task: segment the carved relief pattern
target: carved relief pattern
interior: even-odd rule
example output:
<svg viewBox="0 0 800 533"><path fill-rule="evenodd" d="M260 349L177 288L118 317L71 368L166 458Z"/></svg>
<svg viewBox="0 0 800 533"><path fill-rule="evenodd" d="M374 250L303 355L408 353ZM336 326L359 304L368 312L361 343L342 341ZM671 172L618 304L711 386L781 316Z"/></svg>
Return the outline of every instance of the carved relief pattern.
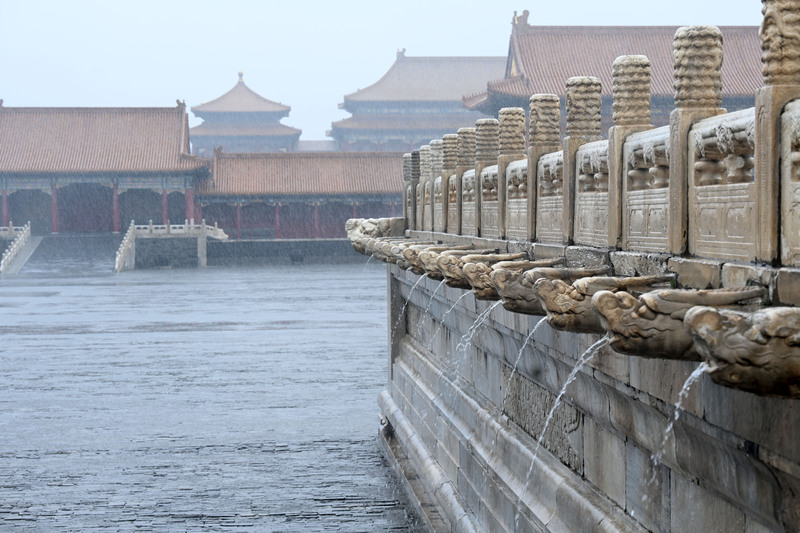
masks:
<svg viewBox="0 0 800 533"><path fill-rule="evenodd" d="M457 179L457 175L451 175L448 180L448 218L447 222L448 232L458 232L458 218L461 207L458 202Z"/></svg>
<svg viewBox="0 0 800 533"><path fill-rule="evenodd" d="M800 100L788 104L781 118L782 125L781 146L781 233L782 263L786 265L800 266Z"/></svg>
<svg viewBox="0 0 800 533"><path fill-rule="evenodd" d="M576 172L578 179L578 183L575 194L575 243L597 246L607 246L608 238L608 141L603 140L586 144L580 147L576 155Z"/></svg>
<svg viewBox="0 0 800 533"><path fill-rule="evenodd" d="M567 135L574 136L599 136L601 120L601 83L599 79L589 76L579 76L567 79L566 87Z"/></svg>
<svg viewBox="0 0 800 533"><path fill-rule="evenodd" d="M462 180L462 204L461 208L462 226L462 234L469 235L473 235L476 222L475 174L474 169L464 173Z"/></svg>
<svg viewBox="0 0 800 533"><path fill-rule="evenodd" d="M690 130L689 179L689 252L704 257L750 260L756 256L756 240L759 230L751 221L755 219L756 189L753 180L754 155L748 132L755 126L754 108L722 115L700 121Z"/></svg>
<svg viewBox="0 0 800 533"><path fill-rule="evenodd" d="M507 189L506 212L506 237L510 239L519 240L527 240L527 179L528 175L527 168L527 160L521 160L510 163L507 169Z"/></svg>
<svg viewBox="0 0 800 533"><path fill-rule="evenodd" d="M796 84L800 83L800 7L795 0L762 0L763 4L762 10L763 18L759 34L761 39L762 57L762 71L765 85L777 85Z"/></svg>
<svg viewBox="0 0 800 533"><path fill-rule="evenodd" d="M435 139L430 142L430 154L431 176L432 179L436 179L437 177L441 176L443 167L443 141L440 139Z"/></svg>
<svg viewBox="0 0 800 533"><path fill-rule="evenodd" d="M481 181L481 235L489 237L499 237L500 232L498 227L499 219L498 186L498 169L497 164L484 168L480 175Z"/></svg>
<svg viewBox="0 0 800 533"><path fill-rule="evenodd" d="M516 107L510 108L503 108L499 110L499 149L501 155L517 156L521 158L525 156L525 114L524 109Z"/></svg>
<svg viewBox="0 0 800 533"><path fill-rule="evenodd" d="M433 186L434 215L433 226L434 231L444 231L444 211L443 196L442 177L440 176L435 179Z"/></svg>
<svg viewBox="0 0 800 533"><path fill-rule="evenodd" d="M561 222L563 207L563 189L562 185L563 173L563 152L555 152L542 156L539 160L537 176L539 184L539 195L536 214L537 220L536 229L537 239L542 242L560 243L562 239Z"/></svg>
<svg viewBox="0 0 800 533"><path fill-rule="evenodd" d="M669 223L669 127L664 127L638 133L628 136L623 152L627 177L623 181L623 246L630 250L667 252L667 230Z"/></svg>
<svg viewBox="0 0 800 533"><path fill-rule="evenodd" d="M560 126L561 114L559 96L552 94L537 94L530 97L529 141L531 145L556 145L560 144Z"/></svg>
<svg viewBox="0 0 800 533"><path fill-rule="evenodd" d="M476 122L476 162L487 164L496 164L499 153L499 120L488 118L486 119L481 119Z"/></svg>
<svg viewBox="0 0 800 533"><path fill-rule="evenodd" d="M612 65L613 100L613 120L615 125L647 125L650 121L650 90L651 70L650 63L647 57L642 55L619 56Z"/></svg>
<svg viewBox="0 0 800 533"><path fill-rule="evenodd" d="M419 151L420 165L420 180L424 180L426 181L431 179L431 160L430 145L425 145L420 147Z"/></svg>
<svg viewBox="0 0 800 533"><path fill-rule="evenodd" d="M542 156L539 160L537 172L537 179L539 188L538 193L539 197L561 196L563 193L563 152L555 152Z"/></svg>
<svg viewBox="0 0 800 533"><path fill-rule="evenodd" d="M716 26L688 26L679 28L675 34L673 44L675 103L676 108L718 108L721 104L722 81L721 76L723 36Z"/></svg>
<svg viewBox="0 0 800 533"><path fill-rule="evenodd" d="M415 217L416 215L415 229L423 229L423 224L424 200L423 202L424 194L424 183L418 183L416 187L416 210Z"/></svg>
<svg viewBox="0 0 800 533"><path fill-rule="evenodd" d="M443 143L442 147L443 157L443 168L446 170L452 170L456 167L457 159L457 154L458 134L445 134L442 139Z"/></svg>
<svg viewBox="0 0 800 533"><path fill-rule="evenodd" d="M412 153L404 153L402 159L403 181L412 181Z"/></svg>
<svg viewBox="0 0 800 533"><path fill-rule="evenodd" d="M474 168L475 160L475 128L460 128L457 132L458 137L457 146L457 165L467 168Z"/></svg>

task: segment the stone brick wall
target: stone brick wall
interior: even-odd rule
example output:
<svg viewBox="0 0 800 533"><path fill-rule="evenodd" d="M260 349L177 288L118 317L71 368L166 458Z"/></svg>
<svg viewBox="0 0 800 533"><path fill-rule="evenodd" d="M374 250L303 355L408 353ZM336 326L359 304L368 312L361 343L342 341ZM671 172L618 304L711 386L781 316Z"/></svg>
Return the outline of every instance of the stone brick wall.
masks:
<svg viewBox="0 0 800 533"><path fill-rule="evenodd" d="M406 431L383 431L383 439L405 450L406 476L416 479L416 495L424 512L437 516L439 527L463 531L697 531L756 532L800 530L800 413L798 401L766 398L718 386L704 375L691 387L673 431L665 438L681 389L698 363L624 356L604 347L590 360L567 388L538 446L545 420L565 382L584 352L600 338L596 335L559 332L544 324L535 329L540 317L511 313L496 305L466 344L466 334L493 302L481 302L468 293L390 266L391 363L387 397L380 402L389 429L404 423ZM443 486L453 487L455 496L442 498Z"/></svg>

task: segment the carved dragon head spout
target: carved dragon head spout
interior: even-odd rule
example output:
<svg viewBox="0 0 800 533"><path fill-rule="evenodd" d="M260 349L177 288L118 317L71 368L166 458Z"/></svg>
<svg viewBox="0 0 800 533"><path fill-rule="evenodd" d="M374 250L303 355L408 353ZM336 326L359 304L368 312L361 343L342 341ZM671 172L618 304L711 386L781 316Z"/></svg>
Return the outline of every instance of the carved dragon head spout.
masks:
<svg viewBox="0 0 800 533"><path fill-rule="evenodd" d="M527 259L527 253L523 252L516 253L497 254L477 255L472 255L464 257L463 274L470 285L476 298L482 300L499 300L500 298L491 279L491 274L496 266L501 265L512 265L516 264L520 265L531 264Z"/></svg>
<svg viewBox="0 0 800 533"><path fill-rule="evenodd" d="M674 276L611 277L607 276L592 276L575 280L571 285L563 280L542 278L534 283L534 290L548 313L547 321L553 328L578 333L605 333L600 316L592 304L593 295L602 291L615 293L624 289L636 289L651 288L656 284L672 281ZM635 305L630 301L623 298L623 302L602 301L601 305L616 303L623 305Z"/></svg>
<svg viewBox="0 0 800 533"><path fill-rule="evenodd" d="M486 290L493 300L502 299L504 307L510 311L528 314L544 314L539 303L532 291L532 284L524 277L525 272L537 268L548 267L564 262L562 257L533 260L519 260L501 261L494 264L488 272L481 271L480 276L476 275L471 281L474 290Z"/></svg>
<svg viewBox="0 0 800 533"><path fill-rule="evenodd" d="M762 395L789 398L800 398L800 309L785 307L766 308L750 313L697 305L686 312L684 322L699 352L710 367L707 371L713 381L721 385Z"/></svg>
<svg viewBox="0 0 800 533"><path fill-rule="evenodd" d="M665 289L648 292L636 297L626 292L599 291L592 298L592 304L600 315L603 327L609 332L612 348L618 352L645 357L655 357L685 360L702 360L682 322L687 310L697 305L734 306L753 299L762 297L765 291L760 288L732 289L693 290L685 289Z"/></svg>

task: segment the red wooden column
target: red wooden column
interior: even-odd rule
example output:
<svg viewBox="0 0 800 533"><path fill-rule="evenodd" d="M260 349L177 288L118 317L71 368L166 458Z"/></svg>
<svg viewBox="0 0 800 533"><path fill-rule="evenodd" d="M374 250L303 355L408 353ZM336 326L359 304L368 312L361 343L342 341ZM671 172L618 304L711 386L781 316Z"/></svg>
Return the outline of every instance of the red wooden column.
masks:
<svg viewBox="0 0 800 533"><path fill-rule="evenodd" d="M8 201L8 195L5 189L2 192L2 226L8 226L10 221L10 217Z"/></svg>
<svg viewBox="0 0 800 533"><path fill-rule="evenodd" d="M275 205L275 238L280 240L281 236L281 222L280 218L281 212L281 206L278 202Z"/></svg>
<svg viewBox="0 0 800 533"><path fill-rule="evenodd" d="M58 200L57 189L55 184L53 184L51 190L51 230L54 234L59 232L59 221Z"/></svg>
<svg viewBox="0 0 800 533"><path fill-rule="evenodd" d="M237 239L241 239L242 206L241 203L237 203L236 206L235 218L236 220Z"/></svg>
<svg viewBox="0 0 800 533"><path fill-rule="evenodd" d="M162 224L167 226L168 222L168 195L166 189L162 189Z"/></svg>
<svg viewBox="0 0 800 533"><path fill-rule="evenodd" d="M185 215L186 219L190 222L195 220L194 205L194 191L190 188L185 188Z"/></svg>
<svg viewBox="0 0 800 533"><path fill-rule="evenodd" d="M396 204L395 202L391 202L390 205L390 217L394 218L395 216L395 212Z"/></svg>
<svg viewBox="0 0 800 533"><path fill-rule="evenodd" d="M320 232L319 213L319 202L315 202L314 205L313 217L314 219L314 234L316 239L319 239L321 236Z"/></svg>
<svg viewBox="0 0 800 533"><path fill-rule="evenodd" d="M118 186L115 182L112 189L113 220L113 233L119 233L121 228L120 219L120 212L119 201Z"/></svg>
<svg viewBox="0 0 800 533"><path fill-rule="evenodd" d="M357 207L357 203L354 202L352 205L352 218L357 218L358 216L357 211L358 213Z"/></svg>

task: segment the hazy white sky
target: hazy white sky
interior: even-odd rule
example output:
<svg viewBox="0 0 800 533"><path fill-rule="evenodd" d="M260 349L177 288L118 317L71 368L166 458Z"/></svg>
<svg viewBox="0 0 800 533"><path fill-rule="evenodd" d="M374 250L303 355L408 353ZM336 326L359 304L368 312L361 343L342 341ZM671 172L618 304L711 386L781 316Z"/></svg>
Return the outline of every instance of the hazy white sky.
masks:
<svg viewBox="0 0 800 533"><path fill-rule="evenodd" d="M511 1L507 0L455 1L415 0L384 2L377 0L302 1L240 0L141 0L125 2L110 0L0 0L0 96L6 106L174 106L176 99L185 100L188 107L210 101L234 87L240 69L248 86L262 96L292 106L292 112L281 122L303 130L302 140L323 139L332 122L350 115L337 108L345 95L376 82L395 61L397 49L405 48L408 56L507 56L512 13L530 10L529 23L536 25L760 25L760 0L611 0Z"/></svg>

